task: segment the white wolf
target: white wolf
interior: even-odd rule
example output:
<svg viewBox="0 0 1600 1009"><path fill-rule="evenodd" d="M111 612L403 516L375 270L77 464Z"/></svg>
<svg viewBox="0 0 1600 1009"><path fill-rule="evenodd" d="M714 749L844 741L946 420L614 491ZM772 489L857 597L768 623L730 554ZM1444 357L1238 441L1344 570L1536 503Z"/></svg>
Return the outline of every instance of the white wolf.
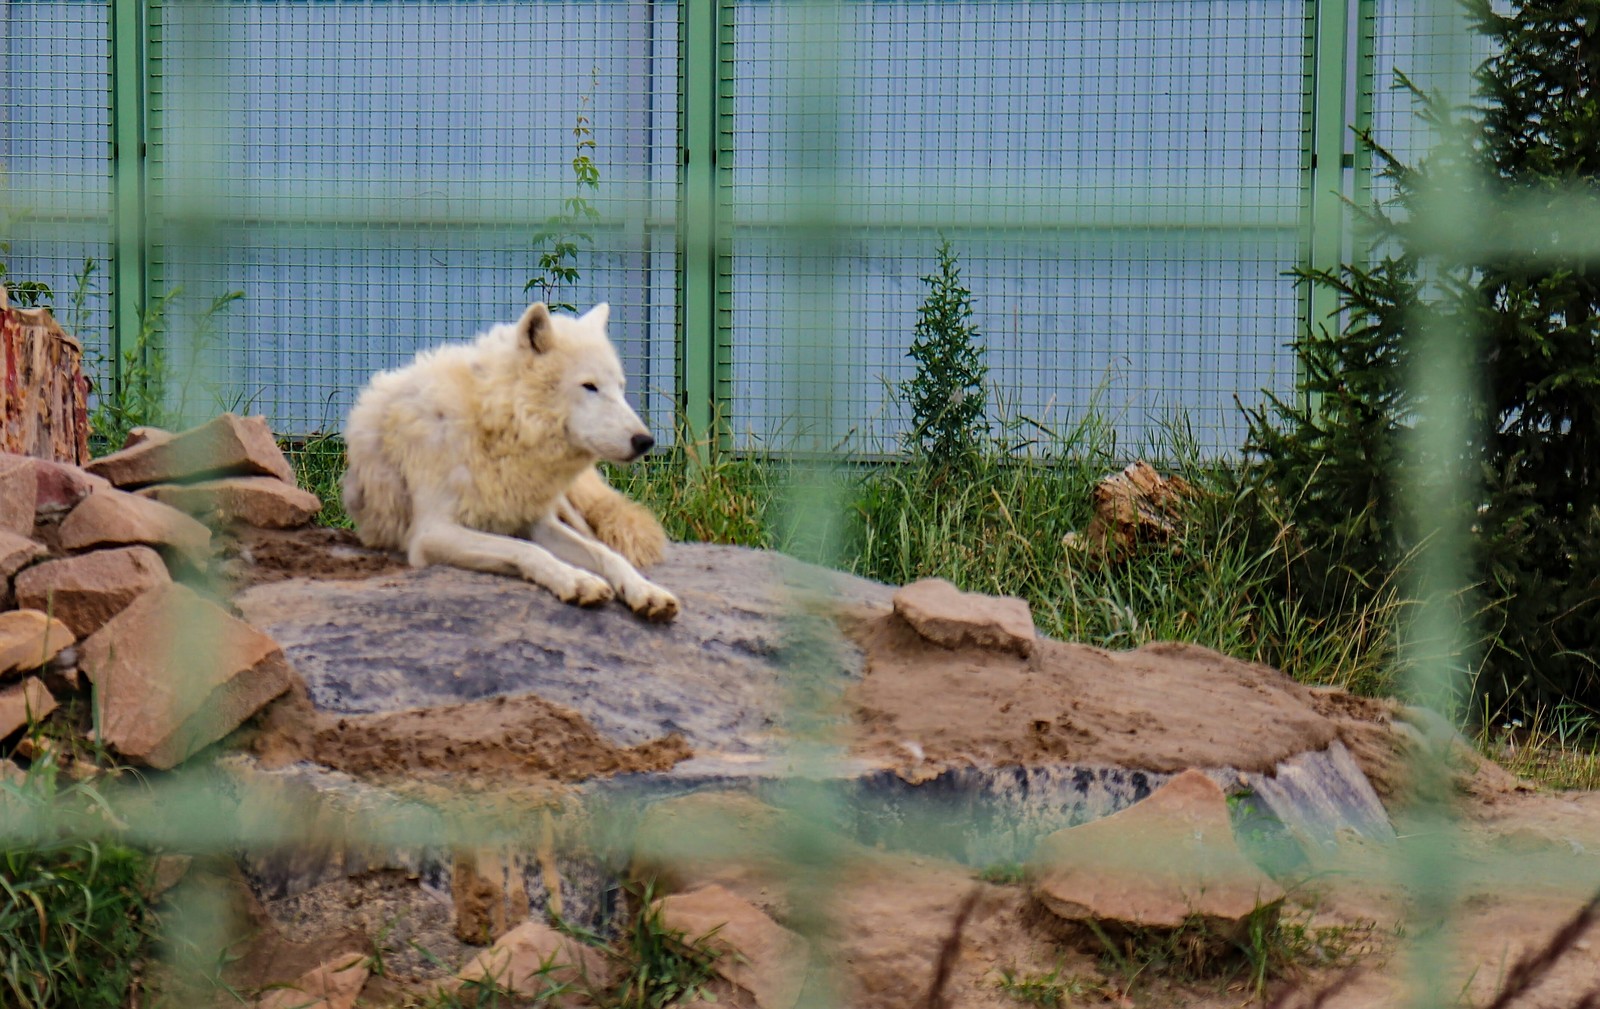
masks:
<svg viewBox="0 0 1600 1009"><path fill-rule="evenodd" d="M437 563L519 576L544 586L566 602L595 606L617 596L636 613L653 621L672 620L680 609L676 597L645 579L636 568L659 560L666 538L654 515L609 487L593 466L598 459L629 463L655 444L638 415L625 402L622 366L604 330L610 308L602 303L579 318L551 314L544 303L534 303L515 324L498 324L473 341L425 351L405 367L376 375L357 400L346 426L349 465L344 484L344 501L363 542L372 547L405 551L414 567Z"/></svg>

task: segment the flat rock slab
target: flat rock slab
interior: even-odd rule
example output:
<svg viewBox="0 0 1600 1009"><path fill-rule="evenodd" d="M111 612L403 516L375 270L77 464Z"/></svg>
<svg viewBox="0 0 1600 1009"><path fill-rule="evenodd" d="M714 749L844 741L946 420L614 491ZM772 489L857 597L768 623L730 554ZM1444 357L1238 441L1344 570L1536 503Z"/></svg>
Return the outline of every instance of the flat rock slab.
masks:
<svg viewBox="0 0 1600 1009"><path fill-rule="evenodd" d="M779 925L761 910L722 886L712 884L691 892L670 895L657 902L663 924L668 930L681 933L692 943L702 943L720 954L711 965L721 976L753 994L758 1009L792 1009L800 997L810 960L809 944L803 937Z"/></svg>
<svg viewBox="0 0 1600 1009"><path fill-rule="evenodd" d="M74 644L77 638L67 624L41 610L23 609L0 613L0 676L18 670L35 670L41 668L64 649Z"/></svg>
<svg viewBox="0 0 1600 1009"><path fill-rule="evenodd" d="M0 578L9 579L30 563L48 552L46 547L27 537L0 528Z"/></svg>
<svg viewBox="0 0 1600 1009"><path fill-rule="evenodd" d="M117 452L91 461L85 467L86 471L109 480L119 488L135 488L157 483L184 482L221 476L258 474L275 477L292 484L296 481L293 470L278 447L264 417L240 417L229 412L198 427L167 437L149 436Z"/></svg>
<svg viewBox="0 0 1600 1009"><path fill-rule="evenodd" d="M99 737L128 758L162 770L170 768L231 731L268 702L289 689L295 676L274 642L183 585L173 583L151 589L98 630L82 645L82 666L97 688Z"/></svg>
<svg viewBox="0 0 1600 1009"><path fill-rule="evenodd" d="M1050 911L1063 919L1111 922L1129 928L1177 928L1196 915L1217 933L1233 936L1249 916L1265 908L1274 916L1286 893L1243 854L1236 843L1226 797L1217 784L1199 770L1187 770L1165 783L1148 798L1111 816L1051 834L1041 841L1028 867L1035 897Z"/></svg>
<svg viewBox="0 0 1600 1009"><path fill-rule="evenodd" d="M1030 655L1037 638L1028 603L1021 598L1009 596L999 597L961 591L944 579L925 579L903 586L893 597L894 612L926 640L949 649L971 648L1012 652L1023 657Z"/></svg>
<svg viewBox="0 0 1600 1009"><path fill-rule="evenodd" d="M182 512L161 503L117 490L101 490L86 497L63 519L59 534L61 548L71 551L138 544L158 548L169 558L178 560L197 571L204 571L211 557L211 533L207 527Z"/></svg>
<svg viewBox="0 0 1600 1009"><path fill-rule="evenodd" d="M1335 724L1317 711L1311 691L1278 671L1185 643L1153 643L1131 651L1113 652L1080 644L1041 639L1027 658L993 650L950 649L929 642L898 617L883 616L857 634L868 650L868 673L848 690L859 730L853 747L863 758L902 767L909 776L933 775L953 766L1052 765L1116 766L1171 773L1193 767L1266 772L1298 754L1326 749L1336 736Z"/></svg>
<svg viewBox="0 0 1600 1009"><path fill-rule="evenodd" d="M146 591L171 582L170 575L159 554L150 547L138 545L102 550L44 562L26 570L17 577L14 588L19 605L53 612L81 639L91 635Z"/></svg>
<svg viewBox="0 0 1600 1009"><path fill-rule="evenodd" d="M321 510L322 504L316 495L274 477L244 476L217 479L188 484L159 484L141 488L136 494L153 499L196 517L223 525L238 523L265 528L285 529L299 527L310 521Z"/></svg>
<svg viewBox="0 0 1600 1009"><path fill-rule="evenodd" d="M19 536L30 536L33 531L37 499L37 483L32 462L26 457L7 454L0 458L0 529Z"/></svg>
<svg viewBox="0 0 1600 1009"><path fill-rule="evenodd" d="M6 737L29 723L42 720L57 707L57 702L46 686L37 678L29 677L22 682L0 689L0 738Z"/></svg>
<svg viewBox="0 0 1600 1009"><path fill-rule="evenodd" d="M283 581L249 588L234 600L247 621L277 640L306 682L313 703L325 711L360 715L530 693L579 711L597 730L619 744L630 747L679 732L702 759L723 753L740 759L777 753L774 731L784 715L786 641L814 660L823 653L832 672L847 679L860 674L862 655L826 616L811 615L827 609L888 610L891 588L806 565L769 553L730 547L674 545L649 576L683 600L681 617L670 625L647 624L616 603L588 610L563 604L546 590L521 580L442 567L410 570L361 581Z"/></svg>

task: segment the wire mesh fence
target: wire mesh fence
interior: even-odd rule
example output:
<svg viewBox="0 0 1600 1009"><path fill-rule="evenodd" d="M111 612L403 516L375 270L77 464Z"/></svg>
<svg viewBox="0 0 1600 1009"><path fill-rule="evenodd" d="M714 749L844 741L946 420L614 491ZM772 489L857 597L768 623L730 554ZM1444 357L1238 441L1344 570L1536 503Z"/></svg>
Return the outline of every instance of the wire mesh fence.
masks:
<svg viewBox="0 0 1600 1009"><path fill-rule="evenodd" d="M829 34L806 34L807 3L721 4L730 56L687 66L679 5L644 1L591 4L532 2L366 5L146 3L140 11L140 130L137 207L149 244L121 251L139 258L140 305L181 287L162 334L174 358L199 363L209 405L261 410L288 435L337 429L363 377L441 339L461 338L514 315L549 243L534 240L575 194L573 125L586 118L600 180L576 258L580 276L560 301L613 301L616 331L644 410L663 429L684 401L686 348L712 345L721 413L737 446L791 449L797 437L869 451L896 451L904 423L893 392L909 373L905 350L940 234L956 243L991 360L995 399L1010 416L1074 418L1095 404L1113 416L1131 451L1180 414L1212 452L1236 449L1243 424L1233 400L1290 392L1296 368L1286 346L1306 321L1304 299L1282 275L1308 259L1309 168L1313 85L1319 74L1353 82L1376 125L1409 137L1407 102L1387 86L1400 62L1430 80L1442 66L1436 42L1451 30L1416 4L1360 4L1373 56L1322 67L1311 59L1318 5L1307 3L848 3L829 13ZM139 319L113 317L110 5L8 3L6 164L13 267L68 292L85 257L102 264L87 335L96 346L133 346ZM680 252L684 79L714 77L726 254L717 285L728 299L707 332L683 328L680 300L688 279ZM855 334L826 369L827 404L798 401L782 362L793 311ZM819 263L793 241L792 193L825 168L847 253ZM246 295L205 348L191 347L194 319L213 298L235 289ZM798 304L797 278L824 268L827 305ZM827 65L826 103L814 85L819 60Z"/></svg>
<svg viewBox="0 0 1600 1009"><path fill-rule="evenodd" d="M7 3L0 11L0 241L8 244L9 283L32 282L49 285L62 309L67 307L86 258L108 263L112 251L111 94L111 3L69 2ZM89 333L104 333L110 321L110 299L96 296L83 302L88 317L79 321ZM106 344L90 340L90 350L102 354Z"/></svg>
<svg viewBox="0 0 1600 1009"><path fill-rule="evenodd" d="M1281 278L1301 250L1308 6L1301 4L862 4L842 7L834 35L797 39L808 4L735 5L732 388L734 436L777 446L819 424L825 437L894 451L905 419L897 415L894 389L911 374L905 350L940 234L952 240L970 286L996 389L1014 416L1079 415L1096 397L1134 444L1171 412L1185 411L1213 447L1237 440L1233 393L1287 392L1294 372L1280 345L1296 326L1297 295ZM785 321L798 311L845 335L827 376L830 406L785 401ZM815 173L815 151L828 152L842 248L829 264L781 242L794 191ZM814 83L817 60L829 60L830 106L806 120L788 107ZM800 278L827 267L824 304L802 304L794 291Z"/></svg>

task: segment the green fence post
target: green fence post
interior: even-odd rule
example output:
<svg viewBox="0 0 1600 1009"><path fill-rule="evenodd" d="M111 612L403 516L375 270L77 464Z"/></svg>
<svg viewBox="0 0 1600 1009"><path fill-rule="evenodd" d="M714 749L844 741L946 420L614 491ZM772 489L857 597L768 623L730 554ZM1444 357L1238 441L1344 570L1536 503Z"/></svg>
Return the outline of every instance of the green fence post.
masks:
<svg viewBox="0 0 1600 1009"><path fill-rule="evenodd" d="M1356 130L1361 133L1369 131L1372 127L1376 80L1376 66L1375 55L1377 23L1377 0L1357 0L1357 46L1355 68L1356 77L1354 123ZM1354 154L1353 200L1360 206L1369 205L1373 195L1373 158L1371 150L1357 143ZM1356 249L1354 258L1361 259L1362 250Z"/></svg>
<svg viewBox="0 0 1600 1009"><path fill-rule="evenodd" d="M1346 103L1350 53L1349 38L1351 5L1359 0L1313 0L1313 21L1310 45L1311 77L1309 145L1307 163L1307 265L1313 270L1336 269L1342 261L1346 215L1342 200L1345 138L1349 122ZM1327 323L1338 307L1335 293L1319 285L1308 285L1305 322L1313 331Z"/></svg>
<svg viewBox="0 0 1600 1009"><path fill-rule="evenodd" d="M112 81L113 257L112 271L114 295L109 343L114 388L120 392L123 382L123 350L137 339L146 285L146 255L144 177L145 141L144 100L144 51L145 41L144 0L112 0Z"/></svg>
<svg viewBox="0 0 1600 1009"><path fill-rule="evenodd" d="M713 428L725 421L720 406L725 400L729 378L730 258L727 247L727 179L731 169L732 33L729 4L723 0L686 0L680 7L681 98L678 272L681 296L678 344L680 408L690 437L696 440L726 436Z"/></svg>

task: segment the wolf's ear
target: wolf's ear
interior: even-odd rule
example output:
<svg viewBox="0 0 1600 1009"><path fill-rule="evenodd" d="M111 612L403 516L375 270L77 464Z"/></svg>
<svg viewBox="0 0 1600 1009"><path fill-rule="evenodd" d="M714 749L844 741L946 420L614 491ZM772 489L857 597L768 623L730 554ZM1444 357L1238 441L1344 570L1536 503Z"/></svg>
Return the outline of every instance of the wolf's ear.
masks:
<svg viewBox="0 0 1600 1009"><path fill-rule="evenodd" d="M544 302L537 302L530 305L524 312L517 325L517 331L535 353L543 353L549 350L553 337L553 325L548 308Z"/></svg>
<svg viewBox="0 0 1600 1009"><path fill-rule="evenodd" d="M602 327L606 326L609 316L609 303L602 302L592 308L581 317L580 321Z"/></svg>

